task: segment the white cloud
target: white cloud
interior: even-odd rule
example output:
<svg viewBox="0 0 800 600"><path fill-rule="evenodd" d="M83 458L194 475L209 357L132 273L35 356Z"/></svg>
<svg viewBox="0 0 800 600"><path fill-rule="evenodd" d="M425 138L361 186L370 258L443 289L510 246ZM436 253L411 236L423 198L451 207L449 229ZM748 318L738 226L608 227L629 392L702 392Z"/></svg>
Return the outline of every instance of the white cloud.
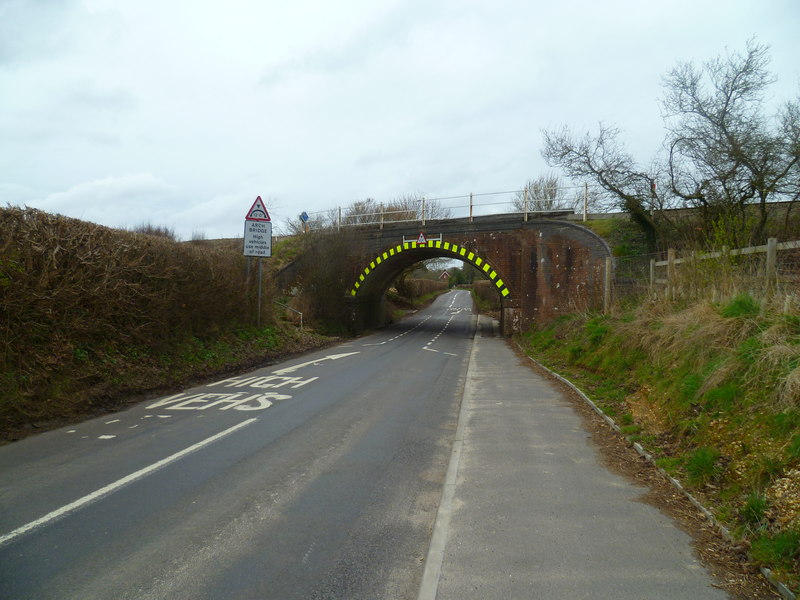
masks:
<svg viewBox="0 0 800 600"><path fill-rule="evenodd" d="M142 173L101 179L78 184L64 191L52 193L38 200L34 199L26 204L50 212L116 227L130 227L143 223L173 226L173 214L182 199L179 189L148 173Z"/></svg>
<svg viewBox="0 0 800 600"><path fill-rule="evenodd" d="M751 35L772 46L773 68L781 79L773 93L781 99L798 93L800 5L794 0L753 3L748 0L675 0L654 5L631 0L545 2L469 0L396 0L365 3L360 0L271 2L234 0L218 6L203 1L7 0L0 5L0 157L0 193L26 203L39 198L49 209L116 226L148 220L177 228L185 238L196 228L211 236L240 236L242 217L256 195L271 199L277 218L284 219L370 197L383 201L408 192L443 195L506 190L549 170L540 157L541 129L566 124L580 131L603 121L619 127L630 150L647 163L664 137L658 105L662 75L679 60L705 60L729 49L740 50Z"/></svg>

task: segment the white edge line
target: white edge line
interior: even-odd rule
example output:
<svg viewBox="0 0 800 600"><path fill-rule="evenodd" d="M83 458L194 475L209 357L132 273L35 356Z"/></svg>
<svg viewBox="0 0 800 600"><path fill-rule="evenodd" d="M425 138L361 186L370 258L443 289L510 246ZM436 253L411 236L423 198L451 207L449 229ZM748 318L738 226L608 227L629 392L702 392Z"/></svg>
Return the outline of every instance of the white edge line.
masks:
<svg viewBox="0 0 800 600"><path fill-rule="evenodd" d="M120 488L149 474L177 460L208 445L233 432L258 420L257 418L251 418L171 455L159 461L141 469L70 503L16 529L0 537L0 546L4 545L18 537L78 509L115 491Z"/></svg>
<svg viewBox="0 0 800 600"><path fill-rule="evenodd" d="M475 356L478 340L478 324L479 316L475 323L475 332L467 369L467 377L462 395L456 432L439 506L435 520L430 544L426 558L417 600L435 600L441 575L448 532L460 461L463 445L466 425L472 392L469 381L470 373L474 372Z"/></svg>

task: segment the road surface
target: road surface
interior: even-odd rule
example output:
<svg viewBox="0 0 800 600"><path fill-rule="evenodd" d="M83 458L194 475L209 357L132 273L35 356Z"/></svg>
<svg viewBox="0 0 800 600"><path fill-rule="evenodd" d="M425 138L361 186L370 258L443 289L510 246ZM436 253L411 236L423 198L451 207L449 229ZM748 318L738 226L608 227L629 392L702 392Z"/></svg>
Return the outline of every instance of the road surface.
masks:
<svg viewBox="0 0 800 600"><path fill-rule="evenodd" d="M182 600L225 599L403 599L568 598L663 599L725 598L692 554L689 537L655 509L639 501L644 490L602 468L579 418L554 387L530 370L493 331L491 320L476 319L468 292L454 290L401 324L332 348L148 402L113 415L43 434L0 448L0 599L159 599Z"/></svg>
<svg viewBox="0 0 800 600"><path fill-rule="evenodd" d="M415 597L451 447L475 323L469 294L462 291L441 296L431 307L390 328L332 349L184 392L76 426L54 431L0 448L0 598L192 598L398 598Z"/></svg>

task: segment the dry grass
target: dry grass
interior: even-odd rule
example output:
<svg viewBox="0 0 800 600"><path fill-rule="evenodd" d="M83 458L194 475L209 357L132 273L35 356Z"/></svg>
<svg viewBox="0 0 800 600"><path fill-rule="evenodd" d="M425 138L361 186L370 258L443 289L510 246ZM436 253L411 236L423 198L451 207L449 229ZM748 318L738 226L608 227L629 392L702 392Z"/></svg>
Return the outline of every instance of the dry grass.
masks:
<svg viewBox="0 0 800 600"><path fill-rule="evenodd" d="M654 362L659 363L666 357L694 355L698 363L704 363L724 349L734 346L749 335L753 327L753 322L743 322L723 318L711 303L703 302L677 312L667 309L663 303L653 303L640 307L633 321L620 324L625 338L632 346L646 350Z"/></svg>

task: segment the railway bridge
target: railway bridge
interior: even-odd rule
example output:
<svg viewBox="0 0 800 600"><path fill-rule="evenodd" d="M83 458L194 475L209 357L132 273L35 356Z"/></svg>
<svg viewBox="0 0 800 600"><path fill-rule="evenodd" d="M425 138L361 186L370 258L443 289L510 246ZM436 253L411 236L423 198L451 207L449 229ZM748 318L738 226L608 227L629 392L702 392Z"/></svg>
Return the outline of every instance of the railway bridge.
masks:
<svg viewBox="0 0 800 600"><path fill-rule="evenodd" d="M379 326L386 322L385 293L393 281L406 267L423 260L439 257L458 259L475 267L491 281L500 299L502 332L507 335L526 329L535 322L546 322L563 313L602 305L605 279L613 275L606 272L610 248L604 240L589 229L565 219L566 212L543 214L515 214L356 226L347 229L351 287L346 291L353 328L357 331Z"/></svg>

